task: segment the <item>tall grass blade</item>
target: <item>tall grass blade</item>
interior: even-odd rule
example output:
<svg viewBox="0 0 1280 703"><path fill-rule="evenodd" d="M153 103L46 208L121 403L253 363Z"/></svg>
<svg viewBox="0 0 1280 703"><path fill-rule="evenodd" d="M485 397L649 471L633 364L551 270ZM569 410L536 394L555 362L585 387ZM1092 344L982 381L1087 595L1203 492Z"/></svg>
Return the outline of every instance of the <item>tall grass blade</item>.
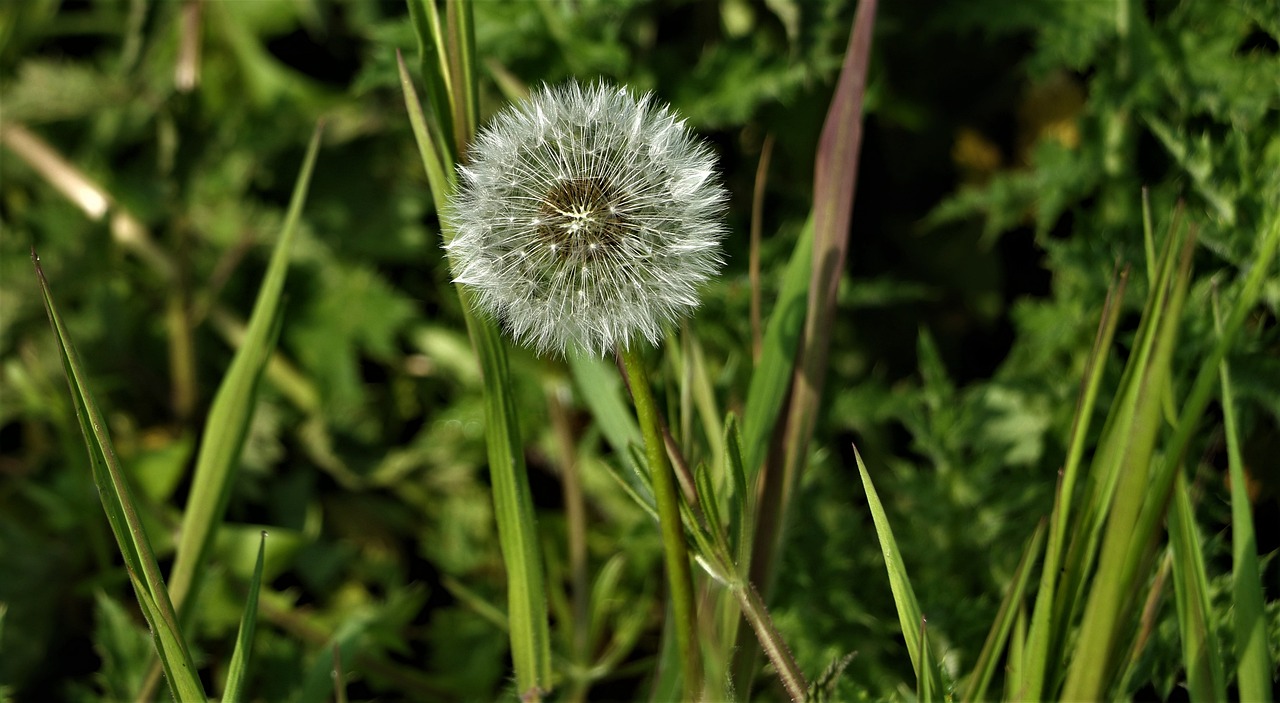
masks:
<svg viewBox="0 0 1280 703"><path fill-rule="evenodd" d="M451 85L452 73L449 68L442 25L434 0L406 0L411 22L416 36L419 55L419 72L425 84L427 102L431 109L429 120L425 122L431 140L442 152L446 164L456 163L457 153L453 150L454 144L455 126L453 116L456 112L454 105L456 86Z"/></svg>
<svg viewBox="0 0 1280 703"><path fill-rule="evenodd" d="M84 379L80 361L59 314L38 257L33 250L32 257L45 309L58 344L60 357L90 460L94 480L110 527L123 557L126 571L150 631L172 695L176 701L205 700L204 691L178 622L174 607L132 497L132 491L115 453L106 424Z"/></svg>
<svg viewBox="0 0 1280 703"><path fill-rule="evenodd" d="M1232 518L1232 553L1233 557L1232 592L1235 649L1237 658L1237 683L1240 700L1267 702L1272 700L1272 673L1273 663L1268 650L1269 641L1256 538L1235 412L1234 396L1228 363L1225 357L1219 365L1223 422L1229 472ZM1213 308L1216 327L1221 334L1221 322L1216 295Z"/></svg>
<svg viewBox="0 0 1280 703"><path fill-rule="evenodd" d="M904 566L901 555L886 514L860 454L855 447L855 458L884 558L891 588L898 614L900 626L920 686L936 689L940 677L933 664L933 658L925 655L925 646L921 628L924 618Z"/></svg>
<svg viewBox="0 0 1280 703"><path fill-rule="evenodd" d="M244 686L247 679L247 672L256 626L258 607L258 600L263 572L266 532L262 531L258 553L253 574L250 581L248 594L231 661L228 668L227 680L223 697L223 702L234 703L245 699Z"/></svg>
<svg viewBox="0 0 1280 703"><path fill-rule="evenodd" d="M453 192L456 185L456 174L445 160L446 156L436 146L437 142L431 136L426 118L402 55L397 51L397 63L402 90L411 125L419 150L419 154L425 169L437 212L443 209L446 197Z"/></svg>
<svg viewBox="0 0 1280 703"><path fill-rule="evenodd" d="M878 0L861 0L857 7L843 63L819 139L814 170L814 238L805 324L791 378L790 396L781 421L786 422L785 432L775 432L772 436L785 442L776 454L782 461L771 461L765 466L750 579L767 593L772 583L774 558L781 545L791 493L808 456L809 444L816 424L829 351L831 323L836 307L836 293L846 259L862 135L862 111Z"/></svg>
<svg viewBox="0 0 1280 703"><path fill-rule="evenodd" d="M1063 698L1093 700L1109 696L1119 673L1120 646L1131 623L1124 613L1144 596L1136 584L1139 570L1152 546L1153 531L1134 531L1149 494L1156 439L1161 422L1162 395L1169 387L1170 364L1189 280L1194 237L1187 237L1182 247L1173 246L1180 237L1175 229L1162 259L1157 283L1152 288L1139 330L1138 348L1131 359L1095 462L1101 462L1102 481L1095 486L1096 505L1106 507L1096 518L1106 520L1102 544L1063 693Z"/></svg>
<svg viewBox="0 0 1280 703"><path fill-rule="evenodd" d="M548 604L534 511L519 428L519 413L510 390L511 380L505 344L493 321L477 316L468 291L459 284L457 288L468 332L479 360L484 384L485 430L491 484L500 545L507 572L509 632L516 682L523 700L535 701L552 688ZM445 34L433 0L408 0L411 19L418 37L423 77L433 121L426 118L402 64L400 76L410 120L438 210L442 209L454 191L456 161L474 135L475 98L474 41L469 3L450 0ZM441 233L446 243L451 237L447 230ZM444 135L453 135L453 146Z"/></svg>
<svg viewBox="0 0 1280 703"><path fill-rule="evenodd" d="M755 478L789 391L796 350L804 327L804 313L807 304L808 284L812 267L813 219L811 215L803 227L782 278L777 300L766 324L761 356L750 379L743 415L743 442L744 462L749 478Z"/></svg>
<svg viewBox="0 0 1280 703"><path fill-rule="evenodd" d="M1061 636L1067 630L1069 613L1055 610L1068 537L1068 525L1072 523L1073 500L1081 475L1082 458L1107 359L1120 317L1129 271L1126 266L1113 278L1103 309L1097 332L1088 359L1071 429L1067 454L1059 480L1050 520L1048 542L1027 638L1028 648L1019 671L1023 677L1019 687L1028 700L1040 700L1049 680L1058 680ZM1067 584L1070 593L1075 591L1075 584Z"/></svg>
<svg viewBox="0 0 1280 703"><path fill-rule="evenodd" d="M1014 623L1019 614L1032 569L1043 545L1046 529L1045 521L1041 521L1026 547L975 665L971 678L961 697L961 701L982 701L987 699L987 691L1000 662L1000 653L1004 650Z"/></svg>
<svg viewBox="0 0 1280 703"><path fill-rule="evenodd" d="M245 438L253 415L258 386L266 363L274 349L282 312L282 297L292 242L298 227L320 145L323 126L317 124L296 182L284 224L255 303L246 334L213 400L202 437L171 575L171 585L174 602L184 623L191 609L192 595L203 569L208 551L227 505Z"/></svg>
<svg viewBox="0 0 1280 703"><path fill-rule="evenodd" d="M1226 701L1221 654L1214 635L1205 563L1185 475L1180 471L1175 481L1173 508L1168 520L1172 553L1172 569L1177 615L1188 690L1193 701Z"/></svg>

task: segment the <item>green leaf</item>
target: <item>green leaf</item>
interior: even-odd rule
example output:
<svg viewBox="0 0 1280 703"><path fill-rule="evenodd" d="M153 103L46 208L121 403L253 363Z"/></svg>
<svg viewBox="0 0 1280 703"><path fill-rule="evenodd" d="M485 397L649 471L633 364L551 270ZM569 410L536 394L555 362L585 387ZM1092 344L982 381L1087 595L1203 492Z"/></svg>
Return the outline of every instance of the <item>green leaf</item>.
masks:
<svg viewBox="0 0 1280 703"><path fill-rule="evenodd" d="M1273 662L1269 654L1267 625L1254 524L1238 430L1229 366L1225 356L1219 364L1222 413L1230 482L1233 572L1232 576L1233 630L1237 660L1237 682L1240 700L1266 702L1272 700L1272 676ZM1216 327L1221 335L1221 322L1216 295L1213 308Z"/></svg>
<svg viewBox="0 0 1280 703"><path fill-rule="evenodd" d="M76 352L58 312L38 257L33 250L32 255L45 309L58 344L60 357L91 463L95 483L112 531L124 559L126 571L148 624L173 697L177 701L204 700L206 696L180 629L171 599L132 497L132 491L115 453L106 424L90 391L83 381L84 375Z"/></svg>
<svg viewBox="0 0 1280 703"><path fill-rule="evenodd" d="M855 457L883 555L899 619L900 628L916 674L918 683L922 690L935 690L940 679L931 656L927 656L926 645L921 629L924 618L904 566L899 548L895 539L886 514L859 452L855 446Z"/></svg>
<svg viewBox="0 0 1280 703"><path fill-rule="evenodd" d="M1000 662L999 654L1004 649L1015 621L1022 610L1021 606L1032 568L1039 555L1046 530L1046 523L1042 520L1027 545L974 667L971 678L961 697L961 701L981 701L987 699L987 690Z"/></svg>
<svg viewBox="0 0 1280 703"><path fill-rule="evenodd" d="M812 264L813 220L811 216L801 231L783 277L778 297L766 326L760 359L751 377L743 417L743 459L749 476L754 476L759 469L767 445L789 389L796 351L803 328L809 281Z"/></svg>
<svg viewBox="0 0 1280 703"><path fill-rule="evenodd" d="M244 686L247 676L248 663L252 647L257 618L258 598L262 579L266 538L267 534L264 530L261 535L257 557L246 600L245 607L231 661L229 665L223 700L233 703L244 699Z"/></svg>
<svg viewBox="0 0 1280 703"><path fill-rule="evenodd" d="M1205 564L1185 476L1180 471L1175 482L1173 508L1169 521L1170 540L1172 551L1172 568L1179 629L1182 641L1182 653L1189 693L1192 700L1209 701L1226 701L1226 695L1220 650L1214 632Z"/></svg>
<svg viewBox="0 0 1280 703"><path fill-rule="evenodd" d="M246 333L214 398L202 438L171 576L174 601L184 621L192 609L192 595L202 574L207 553L226 508L243 446L253 415L259 381L275 346L282 319L282 297L292 243L298 227L321 141L322 125L316 126L295 185L285 221L256 300Z"/></svg>

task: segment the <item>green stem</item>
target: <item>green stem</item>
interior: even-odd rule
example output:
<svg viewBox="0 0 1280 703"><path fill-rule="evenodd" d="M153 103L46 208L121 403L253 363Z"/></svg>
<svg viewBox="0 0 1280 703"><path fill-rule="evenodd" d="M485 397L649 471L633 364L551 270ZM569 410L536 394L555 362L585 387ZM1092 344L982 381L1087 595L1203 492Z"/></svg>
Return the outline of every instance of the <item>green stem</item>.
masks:
<svg viewBox="0 0 1280 703"><path fill-rule="evenodd" d="M778 676L792 701L798 703L806 699L808 685L781 635L776 629L764 603L756 589L749 582L737 585L732 590L740 605L744 615L755 632L760 645L775 668Z"/></svg>
<svg viewBox="0 0 1280 703"><path fill-rule="evenodd" d="M632 348L620 352L629 379L633 399L643 434L664 547L664 554L674 615L677 641L684 667L684 691L686 700L696 700L700 697L702 677L700 655L694 635L696 628L692 574L680 514L675 475L667 458L657 410L642 360Z"/></svg>

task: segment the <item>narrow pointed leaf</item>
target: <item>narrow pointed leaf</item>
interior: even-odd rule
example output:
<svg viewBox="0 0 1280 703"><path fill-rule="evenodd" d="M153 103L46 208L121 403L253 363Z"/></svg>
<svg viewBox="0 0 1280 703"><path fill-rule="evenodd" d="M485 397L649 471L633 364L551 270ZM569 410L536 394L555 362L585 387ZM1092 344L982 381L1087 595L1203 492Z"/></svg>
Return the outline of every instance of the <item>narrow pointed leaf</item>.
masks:
<svg viewBox="0 0 1280 703"><path fill-rule="evenodd" d="M1240 700L1267 702L1272 700L1272 661L1268 651L1268 634L1253 518L1234 407L1234 396L1228 364L1225 357L1219 365L1223 419L1230 483L1232 518L1232 546L1233 564L1232 585L1235 650L1237 654L1237 682ZM1214 302L1215 324L1221 326L1216 296Z"/></svg>
<svg viewBox="0 0 1280 703"><path fill-rule="evenodd" d="M884 559L899 619L900 627L920 685L935 688L939 679L932 663L932 657L925 657L925 645L920 626L924 618L904 566L901 555L886 514L860 454L855 447L855 458Z"/></svg>
<svg viewBox="0 0 1280 703"><path fill-rule="evenodd" d="M1185 476L1179 473L1175 482L1173 505L1169 519L1170 539L1173 558L1172 568L1179 629L1182 641L1183 665L1186 673L1188 690L1193 701L1222 701L1226 699L1220 650L1214 637L1205 564Z"/></svg>
<svg viewBox="0 0 1280 703"><path fill-rule="evenodd" d="M254 571L249 586L249 590L232 658L228 668L227 681L224 692L223 702L234 703L245 699L244 686L247 676L247 671L256 625L259 594L263 572L266 532L261 533L260 543Z"/></svg>
<svg viewBox="0 0 1280 703"><path fill-rule="evenodd" d="M84 379L78 356L64 326L38 258L33 250L32 255L44 305L57 342L61 361L89 455L94 480L111 529L124 560L125 568L147 622L172 695L175 700L204 700L205 694L181 631L171 599L132 497L132 490L115 453L106 424Z"/></svg>
<svg viewBox="0 0 1280 703"><path fill-rule="evenodd" d="M213 400L202 437L171 575L173 599L184 621L191 608L190 596L198 581L210 546L225 511L255 407L258 387L265 366L274 348L282 317L282 299L292 243L297 231L321 142L322 125L317 125L295 184L285 221L257 296L245 336Z"/></svg>

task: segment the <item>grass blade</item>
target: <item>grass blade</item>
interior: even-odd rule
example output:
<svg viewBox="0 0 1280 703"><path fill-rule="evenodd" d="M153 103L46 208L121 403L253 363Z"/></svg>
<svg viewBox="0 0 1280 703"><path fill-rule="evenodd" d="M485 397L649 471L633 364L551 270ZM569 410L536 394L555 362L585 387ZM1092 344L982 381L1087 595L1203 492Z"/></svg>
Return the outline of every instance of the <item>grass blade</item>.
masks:
<svg viewBox="0 0 1280 703"><path fill-rule="evenodd" d="M886 514L859 452L855 447L855 457L885 562L903 636L920 686L935 691L940 678L932 663L933 658L925 655L925 644L921 628L924 618L904 566L901 555Z"/></svg>
<svg viewBox="0 0 1280 703"><path fill-rule="evenodd" d="M224 691L223 702L235 703L244 699L244 686L246 679L248 663L256 627L259 595L264 563L265 541L267 533L262 531L255 568L249 586L249 590L232 658L228 668L227 681Z"/></svg>
<svg viewBox="0 0 1280 703"><path fill-rule="evenodd" d="M504 342L492 322L476 317L467 290L459 288L468 329L480 360L484 382L485 432L496 522L508 581L508 605L513 663L522 700L540 700L541 694L550 690L552 682L547 598L533 505L519 429L519 413L510 390L511 380Z"/></svg>
<svg viewBox="0 0 1280 703"><path fill-rule="evenodd" d="M1171 360L1189 280L1194 237L1187 237L1181 248L1175 245L1179 238L1175 229L1166 247L1157 283L1153 285L1139 330L1138 347L1131 359L1095 461L1102 480L1094 486L1095 507L1105 508L1096 514L1099 520L1105 519L1104 537L1063 694L1063 698L1093 700L1108 696L1119 672L1120 657L1116 656L1127 621L1123 611L1143 594L1134 584L1153 539L1153 531L1136 531L1144 505L1150 495L1153 460L1162 409L1162 394L1168 387Z"/></svg>
<svg viewBox="0 0 1280 703"><path fill-rule="evenodd" d="M1033 565L1037 561L1047 528L1042 520L1025 549L995 620L977 660L969 683L961 697L961 701L981 701L987 699L987 690L998 666L1000 652L1004 650L1015 620L1018 616Z"/></svg>
<svg viewBox="0 0 1280 703"><path fill-rule="evenodd" d="M1232 585L1235 650L1237 654L1237 682L1240 700L1267 702L1272 700L1272 662L1268 650L1267 620L1265 615L1256 537L1235 415L1233 392L1228 363L1224 357L1219 366L1224 433L1226 443L1231 495L1233 572ZM1221 334L1221 322L1216 295L1213 306L1215 323Z"/></svg>
<svg viewBox="0 0 1280 703"><path fill-rule="evenodd" d="M766 326L761 355L750 380L743 416L743 440L744 462L749 477L754 477L763 460L765 451L789 390L791 373L795 363L795 355L803 329L810 274L812 266L813 220L810 216L802 229L782 279L778 296Z"/></svg>
<svg viewBox="0 0 1280 703"><path fill-rule="evenodd" d="M84 379L78 356L64 326L52 297L48 282L33 249L32 255L44 305L58 344L61 361L89 455L95 483L112 531L124 560L126 570L149 628L172 695L175 700L204 700L206 696L179 626L174 607L132 498L132 491L117 458L104 420Z"/></svg>
<svg viewBox="0 0 1280 703"><path fill-rule="evenodd" d="M1179 471L1175 483L1173 509L1169 518L1169 528L1172 551L1172 569L1183 660L1191 699L1195 701L1224 701L1226 697L1221 656L1213 634L1205 563L1185 475Z"/></svg>
<svg viewBox="0 0 1280 703"><path fill-rule="evenodd" d="M442 211L447 197L456 187L456 174L447 164L444 156L436 146L437 142L431 136L425 115L402 55L397 51L397 63L402 90L411 125L426 174L437 212Z"/></svg>
<svg viewBox="0 0 1280 703"><path fill-rule="evenodd" d="M1067 627L1068 613L1060 613L1054 608L1058 600L1059 579L1063 569L1068 526L1072 521L1072 503L1079 481L1085 442L1098 396L1106 361L1120 317L1121 305L1127 285L1129 269L1125 267L1113 280L1106 299L1095 339L1089 355L1068 443L1068 449L1050 517L1050 527L1045 558L1027 637L1029 647L1019 670L1023 677L1019 688L1028 700L1040 700L1047 681L1058 679L1057 662L1061 661L1058 644ZM1068 591L1074 593L1077 587L1073 584L1067 584Z"/></svg>
<svg viewBox="0 0 1280 703"><path fill-rule="evenodd" d="M282 313L282 299L292 242L298 227L320 145L323 125L317 125L295 184L285 221L256 300L246 334L214 398L204 430L171 574L173 600L184 621L191 608L191 597L202 571L207 553L226 508L244 441L252 418L258 386L266 363L273 351Z"/></svg>
<svg viewBox="0 0 1280 703"><path fill-rule="evenodd" d="M452 164L457 160L450 138L457 133L453 118L456 111L453 106L457 88L452 85L441 21L434 0L405 0L418 43L420 74L425 83L427 102L431 109L431 119L425 123L432 142L442 151L443 163Z"/></svg>

